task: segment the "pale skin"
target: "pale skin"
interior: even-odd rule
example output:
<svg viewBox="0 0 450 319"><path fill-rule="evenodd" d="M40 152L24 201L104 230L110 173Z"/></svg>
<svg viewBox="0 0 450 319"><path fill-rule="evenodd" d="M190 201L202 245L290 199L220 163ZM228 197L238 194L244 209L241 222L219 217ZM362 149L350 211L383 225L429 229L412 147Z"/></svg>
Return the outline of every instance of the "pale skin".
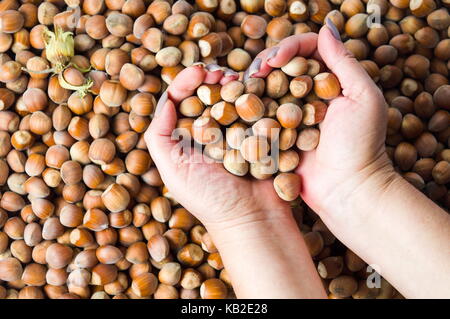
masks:
<svg viewBox="0 0 450 319"><path fill-rule="evenodd" d="M339 79L342 87L342 96L330 101L327 114L321 126L321 139L316 150L302 153L300 165L295 172L302 177L301 197L320 217L337 238L367 262L376 266L378 271L406 298L450 298L450 215L422 194L395 172L385 152L384 142L386 131L386 107L382 94L358 63L346 51L341 41L334 38L327 27L323 27L318 35L307 34L290 37L278 44L279 50L275 57L267 59L268 49L258 55L262 60L261 69L251 77L264 77L274 68L280 68L296 55L319 57ZM176 105L185 98L194 94L197 87L204 83L225 83L236 78L220 71L210 72L198 66L184 69L168 88L168 100L159 104L154 118L146 135L146 142L163 180L173 196L204 224L218 248L231 279L238 298L327 298L326 294L304 241L287 203L278 198L273 188L272 180L259 181L232 176L218 163L178 163L173 151L177 142L170 138L177 121Z"/></svg>

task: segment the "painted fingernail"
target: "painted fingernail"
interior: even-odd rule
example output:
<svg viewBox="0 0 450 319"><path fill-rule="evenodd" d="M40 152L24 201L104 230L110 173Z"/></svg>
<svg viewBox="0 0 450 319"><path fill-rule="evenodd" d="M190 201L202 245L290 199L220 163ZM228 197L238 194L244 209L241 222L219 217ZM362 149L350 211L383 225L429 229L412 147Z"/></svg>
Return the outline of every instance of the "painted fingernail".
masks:
<svg viewBox="0 0 450 319"><path fill-rule="evenodd" d="M281 47L273 47L271 48L270 48L267 54L267 60L269 60L275 57L277 54L280 48Z"/></svg>
<svg viewBox="0 0 450 319"><path fill-rule="evenodd" d="M249 70L247 69L244 73L242 80L244 83L248 80L249 76L248 75Z"/></svg>
<svg viewBox="0 0 450 319"><path fill-rule="evenodd" d="M226 68L224 72L224 76L226 77L235 76L239 76L239 73L234 71L235 70L232 70L228 68Z"/></svg>
<svg viewBox="0 0 450 319"><path fill-rule="evenodd" d="M205 66L205 69L211 72L219 71L223 71L224 69L224 68L216 64L209 64Z"/></svg>
<svg viewBox="0 0 450 319"><path fill-rule="evenodd" d="M247 70L244 74L244 82L249 79L252 75L258 73L260 69L262 61L261 58L256 58L251 64Z"/></svg>
<svg viewBox="0 0 450 319"><path fill-rule="evenodd" d="M332 34L334 38L335 38L340 41L341 41L340 33L339 32L337 28L330 18L326 18L326 25Z"/></svg>
<svg viewBox="0 0 450 319"><path fill-rule="evenodd" d="M158 102L156 108L154 116L156 117L159 116L162 110L168 99L168 91L166 90L160 97Z"/></svg>

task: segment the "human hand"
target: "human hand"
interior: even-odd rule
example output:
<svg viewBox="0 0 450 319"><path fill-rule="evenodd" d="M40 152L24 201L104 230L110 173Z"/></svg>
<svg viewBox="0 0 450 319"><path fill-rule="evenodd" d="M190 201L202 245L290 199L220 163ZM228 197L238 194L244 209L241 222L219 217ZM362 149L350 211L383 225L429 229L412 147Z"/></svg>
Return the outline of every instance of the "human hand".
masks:
<svg viewBox="0 0 450 319"><path fill-rule="evenodd" d="M342 89L342 95L330 101L326 116L320 126L320 142L315 150L302 153L300 164L296 171L302 178L301 197L311 208L322 216L324 215L344 213L349 197L368 180L379 176L388 176L385 172L393 170L385 151L384 141L386 132L387 108L382 93L356 59L352 57L338 37L337 29L334 37L332 31L333 26L324 26L318 36L311 33L293 36L283 40L277 46L278 50L273 48L262 51L257 58L261 58L259 71L255 73L254 66L250 67L251 77L264 77L268 75L272 68L279 68L285 65L295 56L310 56L323 61L326 65L339 79Z"/></svg>
<svg viewBox="0 0 450 319"><path fill-rule="evenodd" d="M288 204L279 199L274 190L271 180L259 181L233 176L224 169L222 163L207 163L206 155L199 154L195 150L181 154L178 141L172 139L172 134L176 126L177 120L176 105L186 98L193 95L198 87L203 83L212 84L219 83L224 84L229 81L237 79L237 74L229 75L220 70L212 72L200 66L194 66L181 71L160 99L154 117L148 130L144 136L151 155L156 164L164 182L176 200L193 214L208 228L224 228L246 223L287 216L290 212Z"/></svg>
<svg viewBox="0 0 450 319"><path fill-rule="evenodd" d="M225 170L222 163L203 162L204 156L196 149L188 149L181 153L177 141L171 138L177 119L175 106L185 98L191 96L202 83L222 83L236 79L236 76L224 76L222 71L210 72L199 66L186 68L176 77L164 95L160 99L152 122L145 136L148 148L165 184L174 197L178 201L205 225L219 251L224 264L231 279L237 298L326 298L325 293L303 238L293 217L288 203L281 200L275 192L272 179L261 181L234 176Z"/></svg>
<svg viewBox="0 0 450 319"><path fill-rule="evenodd" d="M327 113L320 127L321 133L319 145L314 151L303 152L300 164L296 171L302 178L301 197L320 217L338 239L364 260L407 298L449 297L448 280L443 280L442 274L449 268L450 260L442 245L449 242L450 234L450 219L448 214L395 172L386 154L384 146L387 122L387 107L380 91L356 60L348 54L341 41L333 36L332 26L321 28L319 35L307 34L290 37L278 44L279 50L274 57L275 48L260 52L259 71L255 73L255 63L250 69L250 76L266 77L273 67L281 67L296 55L312 56L316 59L321 59L338 78L343 89L342 95L330 101Z"/></svg>

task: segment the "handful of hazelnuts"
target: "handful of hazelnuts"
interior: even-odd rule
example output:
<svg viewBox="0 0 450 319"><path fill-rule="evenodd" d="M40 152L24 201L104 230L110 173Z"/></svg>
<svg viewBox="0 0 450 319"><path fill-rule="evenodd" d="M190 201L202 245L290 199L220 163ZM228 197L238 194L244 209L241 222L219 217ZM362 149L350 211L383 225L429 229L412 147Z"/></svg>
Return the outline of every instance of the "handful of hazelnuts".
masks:
<svg viewBox="0 0 450 319"><path fill-rule="evenodd" d="M319 142L320 136L318 125L325 117L328 108L327 101L337 97L341 91L339 82L335 75L325 71L324 65L318 60L296 57L280 69L275 69L265 78L249 78L245 82L238 80L232 81L222 86L218 84L203 84L197 89L196 94L183 100L179 106L179 111L182 115L177 124L177 128L186 130L182 137L204 146L203 153L215 161L222 162L226 170L237 176L244 176L248 175L261 180L270 178L275 175L274 188L281 199L293 202L300 194L300 177L293 173L300 161L299 152L315 150Z"/></svg>

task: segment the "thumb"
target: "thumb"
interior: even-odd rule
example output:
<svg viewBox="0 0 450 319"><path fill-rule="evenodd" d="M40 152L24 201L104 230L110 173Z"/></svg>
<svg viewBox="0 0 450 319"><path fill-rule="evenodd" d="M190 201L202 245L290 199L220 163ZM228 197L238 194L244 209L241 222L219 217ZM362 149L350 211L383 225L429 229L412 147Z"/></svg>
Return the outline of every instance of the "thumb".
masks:
<svg viewBox="0 0 450 319"><path fill-rule="evenodd" d="M154 161L159 165L169 165L172 163L171 156L171 151L178 141L173 139L172 138L172 134L176 127L177 119L177 115L174 103L168 98L168 93L166 90L161 96L156 107L155 114L150 125L145 134L145 140L149 151Z"/></svg>
<svg viewBox="0 0 450 319"><path fill-rule="evenodd" d="M319 33L318 44L318 50L320 55L327 66L339 79L342 89L342 94L346 97L356 101L372 103L380 98L381 93L376 85L364 69L359 63L345 47L340 38L339 32L336 27L330 19L326 19L326 26L322 27Z"/></svg>

